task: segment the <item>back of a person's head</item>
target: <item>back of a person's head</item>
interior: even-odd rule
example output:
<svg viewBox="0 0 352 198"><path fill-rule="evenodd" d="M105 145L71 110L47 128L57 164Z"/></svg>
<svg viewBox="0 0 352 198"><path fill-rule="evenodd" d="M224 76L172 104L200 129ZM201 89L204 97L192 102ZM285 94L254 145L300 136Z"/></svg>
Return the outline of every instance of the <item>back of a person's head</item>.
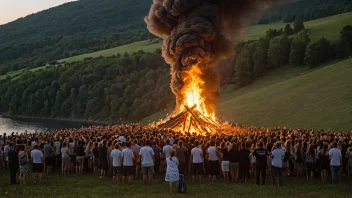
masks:
<svg viewBox="0 0 352 198"><path fill-rule="evenodd" d="M47 144L50 144L52 142L49 140L47 140Z"/></svg>
<svg viewBox="0 0 352 198"><path fill-rule="evenodd" d="M259 147L262 148L263 146L263 142L259 142Z"/></svg>
<svg viewBox="0 0 352 198"><path fill-rule="evenodd" d="M14 145L11 141L9 144L9 147L13 147Z"/></svg>
<svg viewBox="0 0 352 198"><path fill-rule="evenodd" d="M197 148L199 145L199 141L197 139L194 143Z"/></svg>
<svg viewBox="0 0 352 198"><path fill-rule="evenodd" d="M281 142L277 141L279 142L276 142L276 148L281 148Z"/></svg>
<svg viewBox="0 0 352 198"><path fill-rule="evenodd" d="M129 141L126 142L126 147L130 147L131 146L131 142Z"/></svg>
<svg viewBox="0 0 352 198"><path fill-rule="evenodd" d="M117 144L119 143L115 144L114 148L117 149L119 149L119 144Z"/></svg>
<svg viewBox="0 0 352 198"><path fill-rule="evenodd" d="M146 140L145 142L145 146L150 146L150 140Z"/></svg>
<svg viewBox="0 0 352 198"><path fill-rule="evenodd" d="M39 147L40 146L36 145L35 144L34 149L38 149Z"/></svg>
<svg viewBox="0 0 352 198"><path fill-rule="evenodd" d="M334 148L337 148L337 142L334 142L333 145Z"/></svg>
<svg viewBox="0 0 352 198"><path fill-rule="evenodd" d="M67 143L65 141L63 144L63 147L66 147L67 145Z"/></svg>
<svg viewBox="0 0 352 198"><path fill-rule="evenodd" d="M170 140L168 138L166 141L167 146L168 145L170 145Z"/></svg>
<svg viewBox="0 0 352 198"><path fill-rule="evenodd" d="M215 146L215 141L213 139L210 143L210 146Z"/></svg>
<svg viewBox="0 0 352 198"><path fill-rule="evenodd" d="M178 144L181 148L183 145L183 141L180 140L178 143Z"/></svg>

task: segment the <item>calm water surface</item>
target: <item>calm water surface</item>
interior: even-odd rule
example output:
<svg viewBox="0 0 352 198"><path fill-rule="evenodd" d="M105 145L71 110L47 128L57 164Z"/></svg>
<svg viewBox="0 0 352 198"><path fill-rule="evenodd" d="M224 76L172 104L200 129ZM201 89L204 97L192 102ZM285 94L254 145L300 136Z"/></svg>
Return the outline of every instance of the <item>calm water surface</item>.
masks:
<svg viewBox="0 0 352 198"><path fill-rule="evenodd" d="M11 134L12 132L16 132L20 133L25 132L26 129L28 131L26 132L44 131L51 129L59 129L74 128L78 128L86 126L95 125L97 124L95 124L83 123L67 121L53 120L49 120L41 121L29 119L22 119L8 118L0 117L0 134L6 133L7 134Z"/></svg>

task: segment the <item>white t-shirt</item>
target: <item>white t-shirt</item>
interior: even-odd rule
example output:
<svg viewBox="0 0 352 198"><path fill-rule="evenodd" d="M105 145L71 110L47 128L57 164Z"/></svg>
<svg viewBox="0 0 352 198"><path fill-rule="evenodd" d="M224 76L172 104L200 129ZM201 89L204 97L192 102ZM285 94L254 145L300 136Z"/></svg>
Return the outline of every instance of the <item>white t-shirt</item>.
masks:
<svg viewBox="0 0 352 198"><path fill-rule="evenodd" d="M64 147L62 149L61 147L62 158L69 157L68 153L69 149L70 148Z"/></svg>
<svg viewBox="0 0 352 198"><path fill-rule="evenodd" d="M121 162L122 152L118 149L113 149L111 152L110 157L112 158L112 162L114 163L112 163L114 167L119 167L121 166Z"/></svg>
<svg viewBox="0 0 352 198"><path fill-rule="evenodd" d="M32 150L31 153L32 162L35 163L42 163L42 158L43 160L44 156L42 152L42 151L35 149L36 150Z"/></svg>
<svg viewBox="0 0 352 198"><path fill-rule="evenodd" d="M208 149L208 155L209 153L208 160L213 161L217 161L218 159L216 152L216 147L214 146L210 146Z"/></svg>
<svg viewBox="0 0 352 198"><path fill-rule="evenodd" d="M74 154L75 143L73 142L69 143L70 154L69 152L70 155Z"/></svg>
<svg viewBox="0 0 352 198"><path fill-rule="evenodd" d="M123 164L123 166L133 166L133 163L134 155L131 149L126 148L122 150Z"/></svg>
<svg viewBox="0 0 352 198"><path fill-rule="evenodd" d="M149 167L154 165L153 159L154 153L153 149L152 148L148 146L145 146L140 149L139 155L142 156L142 166L145 167Z"/></svg>
<svg viewBox="0 0 352 198"><path fill-rule="evenodd" d="M163 148L163 153L165 154L166 158L170 157L171 153L172 147L171 145L165 145Z"/></svg>
<svg viewBox="0 0 352 198"><path fill-rule="evenodd" d="M191 162L196 163L202 163L203 161L203 157L202 159L203 153L203 152L201 148L196 147L191 150L191 154L193 155L193 159L192 159L193 161Z"/></svg>
<svg viewBox="0 0 352 198"><path fill-rule="evenodd" d="M276 149L272 152L271 157L272 155L272 165L279 168L282 168L282 164L284 163L282 163L285 156L285 152L281 147L280 149Z"/></svg>
<svg viewBox="0 0 352 198"><path fill-rule="evenodd" d="M340 149L336 148L333 148L329 150L329 155L331 158L331 160L330 165L335 166L339 166L341 165L340 160L341 157L342 159L342 154Z"/></svg>

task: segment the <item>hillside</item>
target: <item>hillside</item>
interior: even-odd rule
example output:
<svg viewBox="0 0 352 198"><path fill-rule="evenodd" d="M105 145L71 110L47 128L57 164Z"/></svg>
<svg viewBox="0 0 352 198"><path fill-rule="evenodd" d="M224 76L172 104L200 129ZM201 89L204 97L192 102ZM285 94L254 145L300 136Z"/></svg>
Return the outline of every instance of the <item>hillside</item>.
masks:
<svg viewBox="0 0 352 198"><path fill-rule="evenodd" d="M0 26L0 74L4 74L10 71L14 71L24 68L32 68L41 66L52 60L56 60L77 55L115 47L134 42L147 39L153 37L146 28L143 18L148 13L152 0L146 0L142 1L138 0L80 0L49 9L17 20L13 22Z"/></svg>

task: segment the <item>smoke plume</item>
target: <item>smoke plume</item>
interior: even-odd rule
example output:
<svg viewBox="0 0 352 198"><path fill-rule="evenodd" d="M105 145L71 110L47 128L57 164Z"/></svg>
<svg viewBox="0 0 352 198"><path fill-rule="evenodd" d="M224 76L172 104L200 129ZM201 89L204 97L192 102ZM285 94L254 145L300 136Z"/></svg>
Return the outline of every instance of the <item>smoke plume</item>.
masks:
<svg viewBox="0 0 352 198"><path fill-rule="evenodd" d="M193 67L199 67L201 73L200 77L204 83L202 89L202 95L205 100L205 106L209 112L215 112L218 103L219 95L218 88L220 84L215 71L215 67L220 60L226 58L231 54L233 49L234 39L242 29L248 20L273 3L269 0L154 0L149 14L145 19L150 32L163 39L162 55L165 59L167 63L171 65L171 76L172 74L171 87L172 91L176 96L176 110L184 103L185 97L182 93L187 80L191 80L188 76L188 71Z"/></svg>

